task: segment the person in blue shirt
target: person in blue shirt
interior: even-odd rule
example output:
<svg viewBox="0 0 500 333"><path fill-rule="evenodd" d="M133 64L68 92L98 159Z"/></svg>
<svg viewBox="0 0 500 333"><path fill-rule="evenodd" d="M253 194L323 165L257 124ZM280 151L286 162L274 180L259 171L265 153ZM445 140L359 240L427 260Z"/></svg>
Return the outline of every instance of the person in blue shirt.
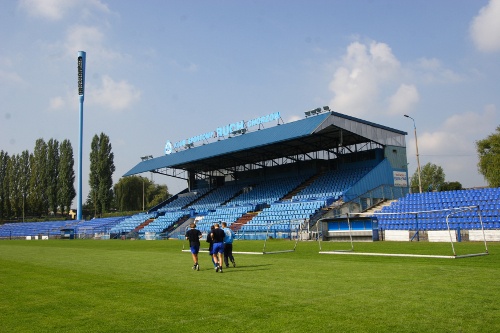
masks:
<svg viewBox="0 0 500 333"><path fill-rule="evenodd" d="M233 242L235 235L234 231L232 230L228 227L226 222L222 222L222 228L225 234L224 241L224 262L227 269L229 266L229 262L230 260L234 268L236 265L234 257L232 253L233 251Z"/></svg>

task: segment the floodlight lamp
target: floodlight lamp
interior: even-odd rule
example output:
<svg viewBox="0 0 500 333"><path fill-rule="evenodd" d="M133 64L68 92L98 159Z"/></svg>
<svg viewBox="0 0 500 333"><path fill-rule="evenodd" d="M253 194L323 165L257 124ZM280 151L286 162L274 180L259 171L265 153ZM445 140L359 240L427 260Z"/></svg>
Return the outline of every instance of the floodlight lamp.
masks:
<svg viewBox="0 0 500 333"><path fill-rule="evenodd" d="M244 134L246 130L247 129L241 128L243 129L236 130L230 133L233 135Z"/></svg>

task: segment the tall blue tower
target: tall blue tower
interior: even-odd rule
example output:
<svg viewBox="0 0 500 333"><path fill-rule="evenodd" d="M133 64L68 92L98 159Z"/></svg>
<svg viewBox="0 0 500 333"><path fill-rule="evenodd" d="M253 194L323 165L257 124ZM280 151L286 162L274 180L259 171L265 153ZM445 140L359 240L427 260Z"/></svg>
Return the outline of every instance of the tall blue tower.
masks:
<svg viewBox="0 0 500 333"><path fill-rule="evenodd" d="M78 64L78 84L79 106L79 148L78 171L78 182L77 205L77 220L82 220L82 152L83 130L83 105L84 101L85 79L86 52L82 51L79 51L77 60Z"/></svg>

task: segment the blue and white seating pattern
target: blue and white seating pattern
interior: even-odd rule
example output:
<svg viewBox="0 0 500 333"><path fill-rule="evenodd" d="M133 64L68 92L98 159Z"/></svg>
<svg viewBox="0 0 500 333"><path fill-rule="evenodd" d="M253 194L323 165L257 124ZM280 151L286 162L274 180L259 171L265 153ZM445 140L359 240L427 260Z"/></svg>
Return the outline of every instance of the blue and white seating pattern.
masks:
<svg viewBox="0 0 500 333"><path fill-rule="evenodd" d="M169 227L173 225L182 217L190 213L185 210L179 210L172 212L167 212L163 215L158 217L139 231L140 234L143 234L147 232L153 232L160 233Z"/></svg>
<svg viewBox="0 0 500 333"><path fill-rule="evenodd" d="M280 200L284 196L297 187L312 175L309 174L298 176L293 176L282 178L275 178L260 182L248 188L248 190L231 200L229 204L234 205L256 204L267 203L269 204Z"/></svg>
<svg viewBox="0 0 500 333"><path fill-rule="evenodd" d="M247 205L248 206L226 207L220 207L215 210L208 213L202 219L198 220L197 224L197 228L202 232L209 232L210 228L214 223L225 222L230 226L233 223L238 220L241 216L249 211L253 210L253 206Z"/></svg>
<svg viewBox="0 0 500 333"><path fill-rule="evenodd" d="M210 190L207 188L197 190L186 193L181 194L174 200L165 205L157 210L160 213L168 211L175 211L179 210L188 205L202 196L206 194Z"/></svg>
<svg viewBox="0 0 500 333"><path fill-rule="evenodd" d="M149 219L154 218L156 214L150 213L151 214L144 213L140 213L126 218L117 224L112 228L111 227L110 233L115 234L127 233L133 230L141 224Z"/></svg>
<svg viewBox="0 0 500 333"><path fill-rule="evenodd" d="M376 215L379 223L379 228L390 230L446 230L448 226L445 218L449 215L448 222L450 229L455 229L459 228L468 230L481 229L481 219L485 229L500 229L500 188L486 188L455 191L417 193L409 194L405 197L380 210L381 215ZM464 207L472 207L467 209Z"/></svg>
<svg viewBox="0 0 500 333"><path fill-rule="evenodd" d="M293 202L276 203L267 208L263 209L261 213L246 224L242 226L241 231L266 231L270 225L275 225L271 228L280 229L290 229L290 224L293 228L300 225L310 218L316 211L325 205L325 201L321 200L315 200L317 201Z"/></svg>
<svg viewBox="0 0 500 333"><path fill-rule="evenodd" d="M91 235L97 233L104 233L108 231L121 221L125 219L125 217L111 217L107 218L97 218L86 221L82 221L75 225L75 233L80 234Z"/></svg>
<svg viewBox="0 0 500 333"><path fill-rule="evenodd" d="M215 209L215 208L220 206L234 196L238 192L241 190L243 185L239 184L227 184L229 185L222 186L213 190L204 197L195 203L189 206L190 209L194 209L198 212L204 212Z"/></svg>
<svg viewBox="0 0 500 333"><path fill-rule="evenodd" d="M292 198L294 199L304 199L327 198L333 197L336 200L341 197L343 193L361 179L369 170L368 168L360 168L356 169L338 170L333 170L326 172L319 177L309 186L301 191Z"/></svg>
<svg viewBox="0 0 500 333"><path fill-rule="evenodd" d="M48 221L46 222L33 222L11 223L7 223L0 226L0 238L8 238L12 237L14 238L18 237L33 236L43 235L48 236L56 236L60 235L60 229L64 228L68 225L68 221Z"/></svg>

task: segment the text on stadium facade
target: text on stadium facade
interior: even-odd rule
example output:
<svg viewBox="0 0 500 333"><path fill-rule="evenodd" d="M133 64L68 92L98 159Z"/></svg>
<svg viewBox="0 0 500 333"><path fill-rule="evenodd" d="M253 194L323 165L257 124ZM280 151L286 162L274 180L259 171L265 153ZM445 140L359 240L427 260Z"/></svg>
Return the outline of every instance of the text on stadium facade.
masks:
<svg viewBox="0 0 500 333"><path fill-rule="evenodd" d="M165 149L165 154L169 154L174 150L176 151L183 148L191 146L195 143L217 137L223 137L228 136L234 132L243 130L251 127L256 126L276 120L280 120L280 112L276 112L270 114L253 119L246 122L242 121L231 123L225 126L217 127L215 131L206 132L206 133L194 136L187 139L181 140L173 144L173 150L170 141L167 141Z"/></svg>

